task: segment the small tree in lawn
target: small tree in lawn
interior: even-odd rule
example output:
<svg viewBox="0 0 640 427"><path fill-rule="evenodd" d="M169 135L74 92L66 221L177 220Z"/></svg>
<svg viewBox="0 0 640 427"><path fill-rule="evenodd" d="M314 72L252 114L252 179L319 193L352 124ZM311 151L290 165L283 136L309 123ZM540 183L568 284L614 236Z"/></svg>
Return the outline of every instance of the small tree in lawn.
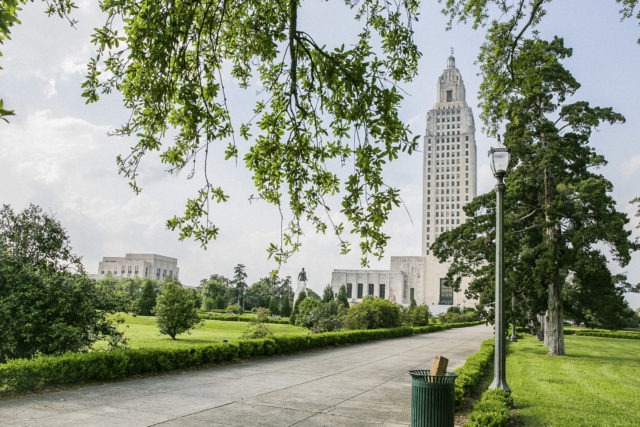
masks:
<svg viewBox="0 0 640 427"><path fill-rule="evenodd" d="M251 322L251 326L243 333L242 338L245 339L252 339L263 338L274 334L267 326L268 320L269 320L270 310L265 308L259 308L256 310L256 314L254 318Z"/></svg>
<svg viewBox="0 0 640 427"><path fill-rule="evenodd" d="M140 315L149 316L154 314L153 311L156 305L157 301L157 297L156 286L153 280L149 279L144 279L144 285L143 283L141 294L135 305L135 310L136 314Z"/></svg>
<svg viewBox="0 0 640 427"><path fill-rule="evenodd" d="M189 332L201 323L196 311L194 300L189 290L184 288L176 281L170 280L164 283L161 294L157 299L157 304L155 309L157 325L161 334L168 335L175 340L177 335L182 333Z"/></svg>

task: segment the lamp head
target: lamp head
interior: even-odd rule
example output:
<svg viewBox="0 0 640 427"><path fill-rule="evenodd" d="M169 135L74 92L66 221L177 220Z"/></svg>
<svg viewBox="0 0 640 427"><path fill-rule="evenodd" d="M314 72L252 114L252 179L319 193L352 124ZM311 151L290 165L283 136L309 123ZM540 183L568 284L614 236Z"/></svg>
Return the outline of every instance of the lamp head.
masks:
<svg viewBox="0 0 640 427"><path fill-rule="evenodd" d="M497 178L505 175L509 166L510 156L510 152L508 148L503 146L495 148L492 147L489 151L490 163L493 175Z"/></svg>

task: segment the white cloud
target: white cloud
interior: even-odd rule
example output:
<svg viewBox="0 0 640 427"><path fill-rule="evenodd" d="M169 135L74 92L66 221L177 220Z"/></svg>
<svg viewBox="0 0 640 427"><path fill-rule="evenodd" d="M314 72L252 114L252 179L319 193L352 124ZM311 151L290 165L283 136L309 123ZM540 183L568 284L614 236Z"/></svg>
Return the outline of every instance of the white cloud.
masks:
<svg viewBox="0 0 640 427"><path fill-rule="evenodd" d="M98 148L98 140L106 137L107 127L92 124L84 120L72 117L53 117L52 112L45 110L36 112L26 117L24 121L15 120L10 126L0 128L0 137L4 141L11 141L2 145L2 152L3 174L11 170L23 179L32 180L39 184L50 185L77 178L73 173L81 163L82 158Z"/></svg>
<svg viewBox="0 0 640 427"><path fill-rule="evenodd" d="M70 54L64 57L59 66L60 73L60 77L66 80L70 78L71 76L76 75L84 76L86 73L86 61L90 54L88 49L83 49L83 51L74 55Z"/></svg>
<svg viewBox="0 0 640 427"><path fill-rule="evenodd" d="M640 169L640 154L632 157L626 161L622 164L621 171L622 175L628 178L636 174Z"/></svg>
<svg viewBox="0 0 640 427"><path fill-rule="evenodd" d="M50 78L47 83L44 89L44 93L47 98L51 98L57 94L56 85L56 80L52 78Z"/></svg>

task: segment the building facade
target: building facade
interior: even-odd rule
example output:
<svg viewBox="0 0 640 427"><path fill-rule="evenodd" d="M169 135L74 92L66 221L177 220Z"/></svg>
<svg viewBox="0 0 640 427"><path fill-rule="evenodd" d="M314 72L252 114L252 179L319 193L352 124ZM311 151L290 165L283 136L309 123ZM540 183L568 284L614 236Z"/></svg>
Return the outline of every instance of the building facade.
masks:
<svg viewBox="0 0 640 427"><path fill-rule="evenodd" d="M466 102L465 86L460 72L455 65L453 53L448 59L446 68L438 80L437 101L432 109L427 113L423 155L422 247L421 256L391 256L390 270L333 270L331 284L336 292L342 285L346 285L349 301L356 302L368 295L383 297L405 305L413 299L420 305L437 305L445 308L452 305L469 306L477 302L465 300L464 290L469 283L463 281L461 292L454 292L448 287L445 278L449 266L438 261L431 252L430 246L440 234L461 224L466 220L463 207L477 195L477 164L474 120L472 111Z"/></svg>
<svg viewBox="0 0 640 427"><path fill-rule="evenodd" d="M138 277L159 280L166 278L179 278L179 269L177 263L177 258L154 254L125 254L125 257L104 257L99 263L97 278L104 277L110 273L113 277L120 278L128 277L133 278Z"/></svg>
<svg viewBox="0 0 640 427"><path fill-rule="evenodd" d="M447 285L445 278L449 265L441 262L430 252L430 246L441 233L448 231L465 222L466 218L463 207L475 197L477 192L477 163L474 120L472 110L466 103L465 88L461 74L455 65L455 59L452 54L448 59L447 67L438 80L438 99L432 110L427 113L426 135L424 139L423 174L422 251L425 261L424 287L429 301L444 305L463 304L464 292L455 295ZM469 283L463 283L462 288L466 287Z"/></svg>

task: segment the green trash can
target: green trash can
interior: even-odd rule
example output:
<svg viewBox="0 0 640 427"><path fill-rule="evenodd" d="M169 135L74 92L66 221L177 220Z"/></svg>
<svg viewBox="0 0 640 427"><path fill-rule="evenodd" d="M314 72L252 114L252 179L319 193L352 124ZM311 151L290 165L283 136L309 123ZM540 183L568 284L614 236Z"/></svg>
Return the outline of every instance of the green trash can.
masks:
<svg viewBox="0 0 640 427"><path fill-rule="evenodd" d="M455 400L455 380L458 375L450 372L438 376L430 375L430 370L409 370L412 380L411 407L411 427L454 427Z"/></svg>

